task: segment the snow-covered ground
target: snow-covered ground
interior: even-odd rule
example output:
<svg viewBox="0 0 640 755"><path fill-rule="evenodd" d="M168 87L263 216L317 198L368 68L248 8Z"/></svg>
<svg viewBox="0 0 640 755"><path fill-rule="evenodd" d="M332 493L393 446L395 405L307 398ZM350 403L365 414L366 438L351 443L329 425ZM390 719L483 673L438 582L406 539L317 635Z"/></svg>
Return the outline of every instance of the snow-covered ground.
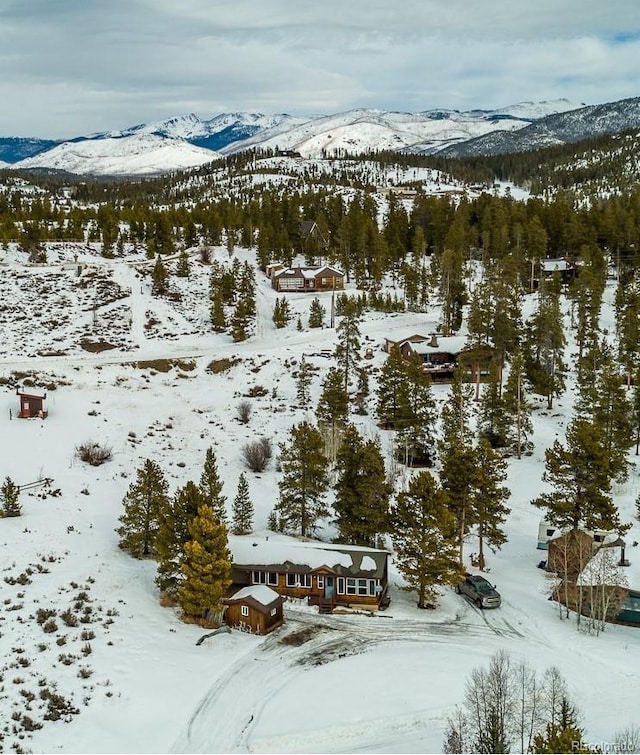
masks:
<svg viewBox="0 0 640 755"><path fill-rule="evenodd" d="M548 577L536 565L543 555L536 547L539 513L528 503L540 490L544 449L563 434L573 401L570 389L550 413L537 403L533 455L510 462L509 542L489 559L490 575L504 598L500 610L482 612L452 591L446 591L437 610L420 612L393 568L391 607L379 616L356 614L321 616L305 605L288 604L285 625L265 639L237 632L221 634L195 646L204 630L182 623L174 610L159 605L152 562L137 561L118 550L116 532L124 494L144 458L159 461L173 489L199 476L207 447L214 447L228 505L235 495L243 444L262 435L284 442L291 424L312 416L322 378L333 360L307 356L316 368L311 407L298 407L293 373L301 357L335 345L335 330L306 328L310 298L302 293L288 296L305 327L276 330L270 318L276 294L258 273L258 323L255 337L239 345L211 332L207 319L207 269L194 259L189 280L171 279L184 295L179 303L152 298L149 278L138 272L143 256L109 262L88 249L62 245L50 251L48 267L30 268L16 251L0 253L0 475L23 485L47 476L52 487L22 492L23 516L0 520L0 731L5 734L0 749L51 752L439 752L447 716L461 700L467 675L501 648L539 669L558 666L582 712L589 742L611 741L615 731L637 721L640 677L635 659L640 630L610 625L599 637L577 632L574 621L561 621L556 607L547 599ZM380 348L384 337L431 330L439 315L436 310L423 314L368 313L362 323L363 347L373 345L372 376L385 360ZM6 380L26 377L47 388L48 419L16 420L17 396ZM248 475L257 531L262 531L277 497L278 475L273 466L261 475ZM627 542L640 541L640 524L631 518L640 483L635 466L627 483L614 491L626 521L635 521ZM112 447L113 460L95 469L77 460L75 447L90 440ZM252 386L265 386L267 394L253 400L249 425L237 422L237 405ZM390 446L389 434L376 429L371 398L369 415L352 417L366 434L380 433L384 449ZM640 587L640 559L634 547L627 548L629 582ZM215 375L207 366L224 357L237 357L235 365ZM114 348L96 353L82 347L81 340L108 341ZM119 291L117 301L101 303L97 280L107 280L104 291ZM63 708L61 720L43 720L46 709ZM42 619L47 608L56 610L55 630ZM25 733L24 715L43 727ZM435 395L442 402L448 387L436 386ZM240 260L253 260L253 253L237 249ZM92 272L92 286L79 285ZM330 294L320 295L328 309ZM215 256L229 259L221 247Z"/></svg>

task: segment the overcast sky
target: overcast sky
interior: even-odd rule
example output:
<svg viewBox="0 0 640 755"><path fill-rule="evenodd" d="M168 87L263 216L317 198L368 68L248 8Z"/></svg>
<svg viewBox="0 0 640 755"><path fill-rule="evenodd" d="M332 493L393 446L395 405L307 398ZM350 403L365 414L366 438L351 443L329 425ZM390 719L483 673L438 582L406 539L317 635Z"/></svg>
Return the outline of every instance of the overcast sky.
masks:
<svg viewBox="0 0 640 755"><path fill-rule="evenodd" d="M566 98L576 103L596 104L640 95L640 0L0 0L0 136L68 137L118 128L192 112L205 119L229 110L310 115L366 107L418 112L432 108L493 109L520 102Z"/></svg>

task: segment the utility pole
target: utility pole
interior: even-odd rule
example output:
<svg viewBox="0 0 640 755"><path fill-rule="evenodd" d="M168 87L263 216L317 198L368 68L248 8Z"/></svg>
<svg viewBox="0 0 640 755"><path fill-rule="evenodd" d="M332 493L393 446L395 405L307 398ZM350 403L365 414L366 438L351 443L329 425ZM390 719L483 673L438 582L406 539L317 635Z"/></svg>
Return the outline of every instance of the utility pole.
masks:
<svg viewBox="0 0 640 755"><path fill-rule="evenodd" d="M333 329L335 326L335 274L332 279L333 283L333 287L331 300L330 321L330 327Z"/></svg>

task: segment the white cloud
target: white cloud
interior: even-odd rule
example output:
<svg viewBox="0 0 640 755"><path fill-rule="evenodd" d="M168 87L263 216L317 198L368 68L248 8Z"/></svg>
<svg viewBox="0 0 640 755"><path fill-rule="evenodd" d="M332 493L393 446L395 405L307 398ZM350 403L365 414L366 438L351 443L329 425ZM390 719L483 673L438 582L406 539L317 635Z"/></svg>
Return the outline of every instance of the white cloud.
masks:
<svg viewBox="0 0 640 755"><path fill-rule="evenodd" d="M640 49L640 22L635 1L555 0L406 0L401 4L378 0L325 0L321 3L293 3L287 0L111 0L0 0L0 94L3 104L2 135L66 136L120 127L190 111L206 117L228 109L309 114L366 106L406 110L422 110L437 107L499 107L518 101L565 97L578 102L604 102L637 95L637 62Z"/></svg>

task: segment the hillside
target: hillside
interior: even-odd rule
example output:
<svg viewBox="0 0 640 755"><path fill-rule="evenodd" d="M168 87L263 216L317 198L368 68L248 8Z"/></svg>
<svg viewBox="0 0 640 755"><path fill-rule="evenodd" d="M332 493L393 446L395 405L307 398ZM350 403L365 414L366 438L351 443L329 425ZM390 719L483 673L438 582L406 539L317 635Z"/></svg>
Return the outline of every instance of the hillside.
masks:
<svg viewBox="0 0 640 755"><path fill-rule="evenodd" d="M32 267L15 247L0 253L5 308L0 369L4 448L2 473L23 484L45 477L53 478L50 487L22 493L23 516L0 521L1 605L0 628L4 684L0 689L0 727L19 726L22 749L68 752L271 752L440 751L446 718L462 698L466 677L500 648L540 669L557 665L584 715L589 741L610 741L614 730L633 722L640 682L629 674L628 648L639 630L611 625L602 636L576 632L574 621L561 621L556 606L548 600L549 578L539 569L536 539L540 514L529 501L546 487L541 480L545 448L564 433L574 399L575 373L570 371L567 390L552 413L541 399L535 402L532 456L509 460L508 544L489 558L490 576L504 596L501 610L482 612L448 589L441 590L441 605L433 611L418 611L395 566L392 571L392 604L381 617L353 614L323 617L305 605L288 604L285 627L265 640L234 631L195 645L203 630L182 623L175 609L159 606L152 562L132 559L116 547L121 500L143 458L159 461L173 490L199 475L206 448L214 447L229 508L243 465L239 451L244 443L262 435L285 442L291 424L313 417L322 379L334 360L310 355L336 346L336 330L307 328L308 295L288 294L295 318L287 328L277 331L270 317L277 294L257 270L257 320L252 337L240 344L210 329L207 294L209 270L191 249L192 271L188 279L170 278L181 298L153 297L144 254L129 248L124 259L107 260L86 245L56 244L47 249L48 265ZM435 300L426 312L366 312L361 323L363 344L373 347L373 359L367 362L371 383L366 415L350 415L362 432L379 439L398 490L412 473L391 461L392 433L376 428L374 393L384 357L381 341L434 327L442 315ZM264 528L277 495L279 474L274 464L263 475L248 477L255 508L255 537L278 537ZM48 419L16 420L14 382L47 392ZM627 540L640 540L640 525L631 518L639 481L635 467L627 484L616 487L615 498L626 520L634 523ZM100 467L85 466L75 455L76 446L94 440L112 448L113 459ZM295 373L304 354L314 368L310 406L297 403ZM35 619L38 610L66 611L84 617L76 627L57 619L57 628L49 633ZM48 703L37 695L53 686L66 705L59 720L43 719ZM237 422L237 405L255 386L267 387L264 395L252 398L249 425ZM612 281L607 288L601 324L612 332ZM629 577L640 583L639 563L631 548ZM255 252L238 247L233 256L252 265ZM335 536L334 525L326 520L317 532L322 539ZM222 263L231 259L226 247L215 247L212 258ZM584 684L584 657L599 684ZM562 297L566 334L571 335L569 302ZM6 732L2 748L16 750L16 735ZM450 389L436 385L435 399L440 407ZM331 725L316 721L315 710L325 708ZM96 353L89 344L108 341L112 348ZM535 295L525 298L526 313L535 307ZM331 293L320 295L327 308Z"/></svg>

